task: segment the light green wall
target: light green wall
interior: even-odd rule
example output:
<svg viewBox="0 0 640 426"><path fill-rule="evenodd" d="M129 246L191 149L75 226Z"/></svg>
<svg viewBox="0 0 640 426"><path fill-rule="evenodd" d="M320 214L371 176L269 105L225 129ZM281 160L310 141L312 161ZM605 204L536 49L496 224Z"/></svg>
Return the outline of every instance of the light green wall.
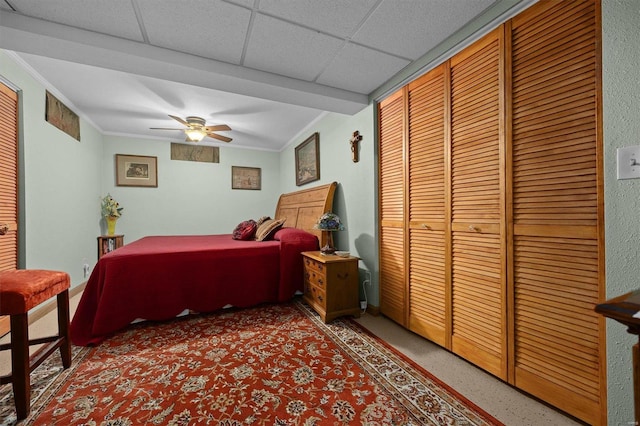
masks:
<svg viewBox="0 0 640 426"><path fill-rule="evenodd" d="M365 271L371 271L372 285L365 288L369 304L379 306L377 278L378 263L377 258L376 227L375 223L376 211L375 191L376 187L375 156L374 107L370 105L359 113L351 116L329 113L307 130L298 140L294 140L280 155L281 172L280 177L280 187L282 192L289 192L335 181L339 183L334 198L334 211L345 223L346 231L336 232L334 238L335 246L341 250L347 250L360 258L361 282L369 277ZM315 132L319 132L320 160L320 180L299 187L295 186L295 147ZM353 163L350 142L352 135L357 129L363 137L360 143L360 162ZM363 298L362 284L360 290Z"/></svg>
<svg viewBox="0 0 640 426"><path fill-rule="evenodd" d="M28 74L4 52L0 51L0 75L21 90L22 106L20 113L20 125L22 129L20 140L21 187L24 191L24 199L19 212L24 219L21 224L23 237L19 267L63 270L71 274L72 286L84 281L82 264L96 257L96 239L98 228L86 219L99 214L99 206L95 202L95 195L99 193L101 181L100 163L102 154L102 136L84 120L80 119L81 133L81 143L45 121L45 87Z"/></svg>
<svg viewBox="0 0 640 426"><path fill-rule="evenodd" d="M208 163L170 160L170 143L164 141L106 136L103 148L102 173L104 179L100 196L111 194L124 208L122 217L117 222L116 233L125 233L125 242L130 242L147 235L227 234L232 232L236 225L245 219L256 219L265 215L274 216L279 190L279 153L220 146L220 163ZM115 154L156 156L158 165L158 188L122 187L115 186ZM231 166L259 167L262 174L262 190L231 190ZM104 228L104 224L98 214L93 220ZM99 203L99 196L94 199Z"/></svg>
<svg viewBox="0 0 640 426"><path fill-rule="evenodd" d="M640 145L640 0L602 0L603 101L605 194L605 222L607 299L640 288L640 258L639 254L640 240L640 179L616 180L616 148ZM608 413L609 425L624 425L633 424L634 417L631 348L639 340L626 332L626 327L613 320L607 320Z"/></svg>

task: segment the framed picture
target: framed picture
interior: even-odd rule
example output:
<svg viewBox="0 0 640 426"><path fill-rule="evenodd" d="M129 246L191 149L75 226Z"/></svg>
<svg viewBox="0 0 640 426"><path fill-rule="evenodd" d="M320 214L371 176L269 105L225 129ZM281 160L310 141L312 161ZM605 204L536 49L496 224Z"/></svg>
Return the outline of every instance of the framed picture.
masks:
<svg viewBox="0 0 640 426"><path fill-rule="evenodd" d="M45 116L45 120L51 124L77 140L80 141L80 130L79 117L63 103L54 96L50 92L46 91Z"/></svg>
<svg viewBox="0 0 640 426"><path fill-rule="evenodd" d="M157 157L116 154L116 186L147 187L157 187Z"/></svg>
<svg viewBox="0 0 640 426"><path fill-rule="evenodd" d="M261 169L259 168L248 167L232 166L232 189L261 190Z"/></svg>
<svg viewBox="0 0 640 426"><path fill-rule="evenodd" d="M319 150L319 133L316 132L295 148L295 161L296 185L299 186L320 179Z"/></svg>

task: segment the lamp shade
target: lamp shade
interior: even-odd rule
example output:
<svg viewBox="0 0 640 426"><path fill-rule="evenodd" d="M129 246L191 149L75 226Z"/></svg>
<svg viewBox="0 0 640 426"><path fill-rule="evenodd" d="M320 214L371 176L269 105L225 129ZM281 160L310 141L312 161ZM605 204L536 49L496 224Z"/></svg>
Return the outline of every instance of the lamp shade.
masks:
<svg viewBox="0 0 640 426"><path fill-rule="evenodd" d="M202 140L206 135L206 132L200 129L186 129L185 132L188 141L198 142Z"/></svg>
<svg viewBox="0 0 640 426"><path fill-rule="evenodd" d="M314 228L319 229L325 231L340 231L345 229L343 224L341 222L339 216L333 213L329 212L330 213L324 213L318 220Z"/></svg>

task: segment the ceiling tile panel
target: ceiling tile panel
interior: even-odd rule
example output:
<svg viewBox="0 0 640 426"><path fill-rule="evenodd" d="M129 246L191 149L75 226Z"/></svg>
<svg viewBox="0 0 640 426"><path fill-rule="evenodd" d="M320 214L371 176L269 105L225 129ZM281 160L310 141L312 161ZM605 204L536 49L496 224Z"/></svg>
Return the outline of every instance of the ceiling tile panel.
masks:
<svg viewBox="0 0 640 426"><path fill-rule="evenodd" d="M271 0L261 0L259 4L260 10L293 22L341 37L350 37L378 0L354 0L346 1L324 0L299 0L293 1Z"/></svg>
<svg viewBox="0 0 640 426"><path fill-rule="evenodd" d="M369 94L379 87L381 82L385 82L407 65L409 61L364 47L349 42L339 53L329 66L320 76L317 81L318 83L351 91L364 94Z"/></svg>
<svg viewBox="0 0 640 426"><path fill-rule="evenodd" d="M107 1L97 0L84 0L80 2L76 0L10 0L10 4L15 8L18 13L74 27L98 32L135 41L144 41L137 21L131 0L111 0Z"/></svg>
<svg viewBox="0 0 640 426"><path fill-rule="evenodd" d="M419 58L492 4L494 0L384 0L362 27L351 39L355 42L414 60Z"/></svg>
<svg viewBox="0 0 640 426"><path fill-rule="evenodd" d="M284 75L290 77L310 81L314 80L344 43L342 40L294 25L268 16L258 15L255 19L253 29L247 49L244 65L252 68Z"/></svg>
<svg viewBox="0 0 640 426"><path fill-rule="evenodd" d="M136 0L140 7L143 23L149 38L149 42L154 45L233 64L239 64L241 59L245 39L251 15L251 11L245 8L217 0L194 0L187 2L176 2L172 0Z"/></svg>

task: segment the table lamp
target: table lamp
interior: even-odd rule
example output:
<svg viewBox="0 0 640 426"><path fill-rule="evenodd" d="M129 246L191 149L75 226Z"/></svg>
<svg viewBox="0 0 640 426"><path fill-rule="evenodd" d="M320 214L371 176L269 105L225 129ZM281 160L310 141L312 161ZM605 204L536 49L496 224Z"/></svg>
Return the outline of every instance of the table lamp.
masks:
<svg viewBox="0 0 640 426"><path fill-rule="evenodd" d="M336 251L333 242L333 232L343 230L345 229L341 222L339 217L335 214L330 212L322 215L314 226L315 229L319 229L327 233L326 245L321 248L321 253L326 254L332 254Z"/></svg>

